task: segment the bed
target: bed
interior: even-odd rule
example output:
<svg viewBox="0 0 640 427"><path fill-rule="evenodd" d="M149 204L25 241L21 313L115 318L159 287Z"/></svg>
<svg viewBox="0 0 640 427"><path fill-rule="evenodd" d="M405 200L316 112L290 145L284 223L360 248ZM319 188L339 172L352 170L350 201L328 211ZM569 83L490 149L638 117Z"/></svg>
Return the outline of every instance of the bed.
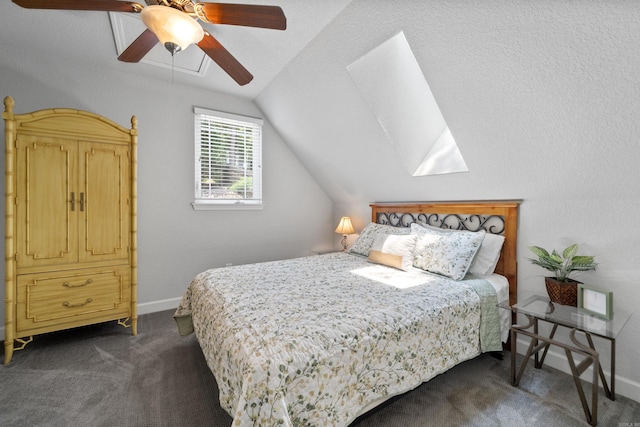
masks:
<svg viewBox="0 0 640 427"><path fill-rule="evenodd" d="M189 285L174 316L182 336L194 332L218 384L221 406L233 417L233 426L306 425L344 426L391 397L404 393L457 365L482 353L502 350L511 321L508 310L497 310L498 302L516 303L516 277L517 201L496 202L372 204L372 221L363 230L349 252L337 252L278 261L211 269L198 274ZM499 240L494 259L480 259L482 246Z"/></svg>

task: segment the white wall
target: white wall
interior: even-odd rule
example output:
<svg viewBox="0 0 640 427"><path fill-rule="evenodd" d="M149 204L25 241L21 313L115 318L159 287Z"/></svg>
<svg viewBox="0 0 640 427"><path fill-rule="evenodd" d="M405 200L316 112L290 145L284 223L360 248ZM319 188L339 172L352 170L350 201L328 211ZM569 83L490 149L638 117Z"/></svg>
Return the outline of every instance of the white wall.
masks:
<svg viewBox="0 0 640 427"><path fill-rule="evenodd" d="M46 108L61 107L88 110L105 116L128 128L131 116L136 115L139 123L138 236L139 255L138 298L141 313L175 306L193 276L204 269L220 266L279 259L310 254L313 248L331 247L336 239L332 217L332 202L291 152L267 119L263 131L263 194L266 207L260 211L194 211L191 206L194 184L193 107L197 106L259 117L263 115L250 100L173 85L168 81L157 81L100 69L85 63L67 63L62 59L50 57L34 48L27 51L0 44L0 95L14 97L16 114ZM0 314L4 320L4 308L2 304Z"/></svg>
<svg viewBox="0 0 640 427"><path fill-rule="evenodd" d="M614 292L614 310L632 312L640 305L640 228L635 224L640 207L640 124L640 57L636 52L640 33L640 3L628 0L559 2L555 0L525 1L482 0L476 1L354 0L259 96L256 101L294 151L334 201L334 223L343 215L352 215L357 232L370 220L368 204L374 201L399 201L521 199L518 252L520 297L532 292L544 293L544 271L527 262L529 245L561 249L577 241L581 254L597 256L599 270L575 276L580 280ZM469 173L413 178L407 174L347 72L346 66L402 29L405 34L469 168ZM640 375L635 362L640 351L640 316L634 315L617 340L617 391L640 401ZM605 370L609 364L608 349L603 356Z"/></svg>

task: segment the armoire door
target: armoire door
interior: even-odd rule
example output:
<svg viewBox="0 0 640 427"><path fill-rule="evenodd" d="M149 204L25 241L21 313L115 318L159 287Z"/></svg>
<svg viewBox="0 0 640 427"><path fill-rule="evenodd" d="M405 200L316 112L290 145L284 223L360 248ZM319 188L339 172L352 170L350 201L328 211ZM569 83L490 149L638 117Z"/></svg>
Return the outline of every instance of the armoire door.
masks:
<svg viewBox="0 0 640 427"><path fill-rule="evenodd" d="M35 268L76 263L78 259L77 243L78 235L77 218L76 214L79 207L77 191L74 189L77 171L77 142L72 140L57 138L36 137L28 135L19 135L16 142L16 195L15 199L16 209L15 225L16 229L16 255L18 268Z"/></svg>
<svg viewBox="0 0 640 427"><path fill-rule="evenodd" d="M79 205L80 213L79 248L79 262L90 262L128 260L129 255L130 225L130 162L128 146L104 143L85 142L81 141L79 145Z"/></svg>

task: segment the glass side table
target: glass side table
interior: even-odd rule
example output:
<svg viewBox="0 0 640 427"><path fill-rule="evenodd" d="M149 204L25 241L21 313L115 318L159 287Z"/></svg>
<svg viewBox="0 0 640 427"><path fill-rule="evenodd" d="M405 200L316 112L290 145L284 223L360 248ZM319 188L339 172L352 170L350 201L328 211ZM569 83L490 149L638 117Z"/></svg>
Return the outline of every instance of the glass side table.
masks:
<svg viewBox="0 0 640 427"><path fill-rule="evenodd" d="M515 313L524 315L527 319L527 324L513 324L510 329L511 344L515 345L518 334L530 337L530 343L521 365L516 374L516 351L511 351L511 366L510 377L512 386L518 386L529 359L534 355L534 365L538 370L542 367L549 348L552 345L562 348L566 354L587 421L593 426L597 425L598 380L601 380L605 394L610 400L615 400L615 340L631 316L627 313L616 311L611 319L607 320L582 312L576 307L562 305L551 301L545 296L533 295L513 305L500 304L499 307L510 310ZM595 348L592 337L594 335L610 341L611 362L610 388L607 382L600 361L599 353ZM589 366L593 366L591 408L590 408L580 380L582 374ZM553 338L559 326L569 328L570 344ZM539 334L539 321L544 321L553 325L549 337ZM584 335L586 343L580 341L576 336L577 331ZM574 354L583 355L584 359L576 364Z"/></svg>

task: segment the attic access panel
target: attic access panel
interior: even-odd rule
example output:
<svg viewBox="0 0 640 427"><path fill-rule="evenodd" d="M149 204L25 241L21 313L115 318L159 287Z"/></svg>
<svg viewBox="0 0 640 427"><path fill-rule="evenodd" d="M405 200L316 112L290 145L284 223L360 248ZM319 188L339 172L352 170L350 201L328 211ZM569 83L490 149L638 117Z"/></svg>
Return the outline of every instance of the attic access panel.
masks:
<svg viewBox="0 0 640 427"><path fill-rule="evenodd" d="M362 95L366 100L399 157L406 170L413 176L419 176L463 172L469 171L462 156L403 32L399 33L347 66L348 71Z"/></svg>

